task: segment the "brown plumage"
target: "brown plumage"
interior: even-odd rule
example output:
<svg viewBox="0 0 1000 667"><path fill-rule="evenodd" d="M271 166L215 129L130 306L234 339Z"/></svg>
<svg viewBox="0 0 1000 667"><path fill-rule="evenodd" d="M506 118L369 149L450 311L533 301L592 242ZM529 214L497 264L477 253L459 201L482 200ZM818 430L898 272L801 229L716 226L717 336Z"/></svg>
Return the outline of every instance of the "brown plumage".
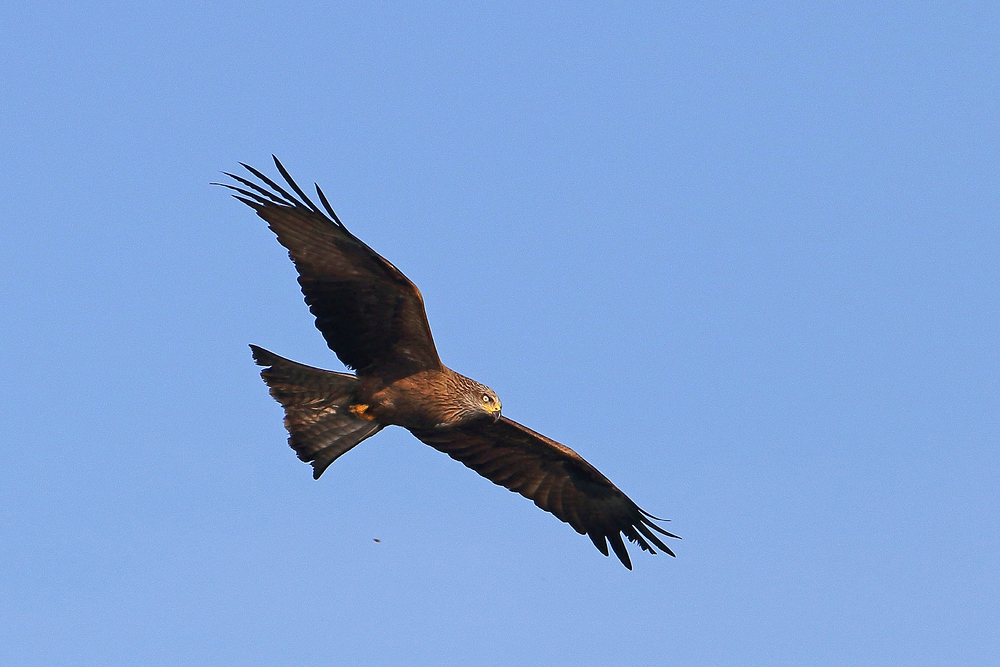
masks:
<svg viewBox="0 0 1000 667"><path fill-rule="evenodd" d="M501 415L501 401L491 389L444 366L437 355L418 288L397 269L347 230L317 185L317 195L325 210L318 208L293 181L276 157L274 163L294 195L254 168L242 164L261 184L227 172L239 185L219 184L236 192L235 197L250 206L272 229L295 265L304 297L327 344L354 374L331 372L299 364L251 344L252 353L272 396L283 406L290 444L301 460L312 463L316 479L336 458L388 425L407 427L418 439L459 461L495 483L519 493L589 537L603 554L608 555L608 541L621 562L631 570L631 563L621 535L653 554L655 547L674 555L656 534L677 538L655 524L654 520L576 452Z"/></svg>

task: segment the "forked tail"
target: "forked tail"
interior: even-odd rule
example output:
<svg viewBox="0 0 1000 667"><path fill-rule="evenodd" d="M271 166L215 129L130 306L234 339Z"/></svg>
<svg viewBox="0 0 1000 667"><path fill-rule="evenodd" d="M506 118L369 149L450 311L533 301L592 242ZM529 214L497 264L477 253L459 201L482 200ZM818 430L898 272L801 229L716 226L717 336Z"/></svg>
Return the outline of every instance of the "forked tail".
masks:
<svg viewBox="0 0 1000 667"><path fill-rule="evenodd" d="M250 345L255 363L266 368L260 374L270 389L270 393L285 409L284 424L290 435L288 442L302 461L311 462L314 469L313 475L316 480L333 461L365 439L373 435L383 428L382 424L359 417L348 409L354 399L358 381L354 375L323 370L294 362L254 345Z"/></svg>

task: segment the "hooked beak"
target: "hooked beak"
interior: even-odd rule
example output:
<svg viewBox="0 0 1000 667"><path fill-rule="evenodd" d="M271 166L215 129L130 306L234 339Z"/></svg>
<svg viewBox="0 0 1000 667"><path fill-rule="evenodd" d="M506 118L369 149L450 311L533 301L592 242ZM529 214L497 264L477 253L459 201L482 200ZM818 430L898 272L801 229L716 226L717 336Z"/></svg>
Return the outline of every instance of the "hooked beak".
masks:
<svg viewBox="0 0 1000 667"><path fill-rule="evenodd" d="M498 407L493 411L493 415L494 423L495 423L500 420L501 416L501 409L502 408Z"/></svg>

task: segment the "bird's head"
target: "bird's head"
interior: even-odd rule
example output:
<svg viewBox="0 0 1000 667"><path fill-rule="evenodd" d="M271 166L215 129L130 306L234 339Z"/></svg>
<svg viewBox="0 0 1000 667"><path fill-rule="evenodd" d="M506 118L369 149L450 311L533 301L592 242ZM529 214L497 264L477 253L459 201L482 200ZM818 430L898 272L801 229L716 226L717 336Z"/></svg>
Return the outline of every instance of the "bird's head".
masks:
<svg viewBox="0 0 1000 667"><path fill-rule="evenodd" d="M501 401L493 390L480 383L471 380L463 393L464 415L467 419L476 419L488 417L497 422L501 415Z"/></svg>

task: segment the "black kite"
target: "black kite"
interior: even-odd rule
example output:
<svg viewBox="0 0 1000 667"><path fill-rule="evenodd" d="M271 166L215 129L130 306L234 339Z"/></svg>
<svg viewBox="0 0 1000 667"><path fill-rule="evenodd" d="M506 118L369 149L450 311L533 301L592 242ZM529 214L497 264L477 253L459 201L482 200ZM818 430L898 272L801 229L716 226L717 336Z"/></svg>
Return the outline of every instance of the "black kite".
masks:
<svg viewBox="0 0 1000 667"><path fill-rule="evenodd" d="M419 289L396 268L347 230L317 185L316 190L325 212L310 201L275 157L276 168L297 197L254 168L242 165L263 184L226 173L243 187L223 184L267 222L294 262L305 299L327 344L354 375L318 369L293 362L254 345L250 349L272 396L284 407L289 443L301 460L312 463L315 479L337 458L387 425L397 425L410 430L418 439L455 459L495 483L524 496L587 536L606 557L609 543L621 562L631 570L631 563L621 535L653 554L653 546L674 555L655 533L677 538L652 522L658 520L641 509L603 475L572 450L501 415L501 401L491 389L444 366L437 355Z"/></svg>

